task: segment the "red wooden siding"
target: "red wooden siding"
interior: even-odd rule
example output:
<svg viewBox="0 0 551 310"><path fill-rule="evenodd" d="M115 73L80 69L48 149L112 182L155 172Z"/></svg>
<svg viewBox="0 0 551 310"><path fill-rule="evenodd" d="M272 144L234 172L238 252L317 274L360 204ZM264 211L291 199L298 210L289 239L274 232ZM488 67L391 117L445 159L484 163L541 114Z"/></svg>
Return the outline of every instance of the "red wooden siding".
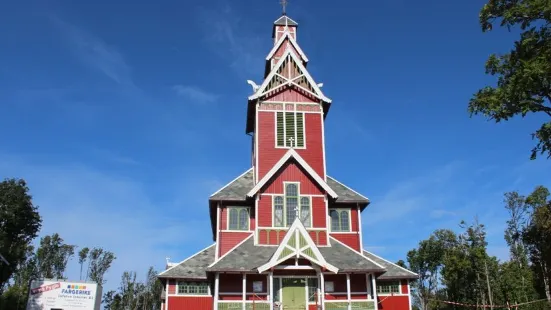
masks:
<svg viewBox="0 0 551 310"><path fill-rule="evenodd" d="M168 290L168 294L176 294L176 281L172 279L167 280L169 281Z"/></svg>
<svg viewBox="0 0 551 310"><path fill-rule="evenodd" d="M258 206L258 226L261 227L272 227L272 208L273 200L272 196L265 196L261 195L260 197L259 195Z"/></svg>
<svg viewBox="0 0 551 310"><path fill-rule="evenodd" d="M377 298L379 302L378 307L378 309L385 310L409 310L409 299L407 295L402 295L404 296L378 296Z"/></svg>
<svg viewBox="0 0 551 310"><path fill-rule="evenodd" d="M343 234L345 233L341 233L337 234L330 234L331 236L332 237L343 243L348 246L356 250L356 251L360 251L360 239L358 233L349 233Z"/></svg>
<svg viewBox="0 0 551 310"><path fill-rule="evenodd" d="M322 197L312 197L312 224L314 228L326 228L327 222L327 211L325 201L326 200Z"/></svg>
<svg viewBox="0 0 551 310"><path fill-rule="evenodd" d="M209 310L213 309L213 297L207 296L203 297L185 296L187 297L181 296L169 296L168 299L168 310L194 309Z"/></svg>
<svg viewBox="0 0 551 310"><path fill-rule="evenodd" d="M299 164L292 161L286 164L281 168L279 172L275 174L273 180L271 180L266 189L261 192L263 193L280 194L284 194L284 182L300 182L300 186L299 190L301 195L319 195L323 194L323 189L310 177L306 171L301 168Z"/></svg>
<svg viewBox="0 0 551 310"><path fill-rule="evenodd" d="M226 205L222 207L221 206L220 217L220 230L227 230L228 228L228 215L229 211L228 207L231 207L231 205ZM243 204L241 205L235 205L235 207L248 207L249 209L249 213L250 217L249 218L249 224L250 230L254 230L256 222L255 220L254 207L252 207L248 205Z"/></svg>
<svg viewBox="0 0 551 310"><path fill-rule="evenodd" d="M288 150L287 148L275 148L275 112L258 111L258 162L259 166L257 168L259 180L275 165ZM316 172L320 177L324 178L322 131L321 129L322 123L321 113L305 113L305 143L306 149L295 149L300 155Z"/></svg>
<svg viewBox="0 0 551 310"><path fill-rule="evenodd" d="M402 294L406 294L410 293L408 291L408 280L401 280L401 292Z"/></svg>
<svg viewBox="0 0 551 310"><path fill-rule="evenodd" d="M315 103L318 99L310 94L306 92L301 89L294 88L286 89L283 88L276 91L268 93L265 99L267 101L292 102L300 102Z"/></svg>
<svg viewBox="0 0 551 310"><path fill-rule="evenodd" d="M225 254L234 247L246 238L252 234L251 232L220 232L220 239L219 252L220 250L219 257L220 257Z"/></svg>

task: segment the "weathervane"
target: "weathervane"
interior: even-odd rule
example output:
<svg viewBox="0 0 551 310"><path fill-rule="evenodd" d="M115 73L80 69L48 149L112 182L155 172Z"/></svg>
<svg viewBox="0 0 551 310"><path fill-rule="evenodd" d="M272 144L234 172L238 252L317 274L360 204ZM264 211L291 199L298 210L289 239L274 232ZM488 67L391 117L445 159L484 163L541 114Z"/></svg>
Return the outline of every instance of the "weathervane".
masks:
<svg viewBox="0 0 551 310"><path fill-rule="evenodd" d="M286 6L288 5L288 1L286 0L280 0L280 4L282 5L282 14L285 15L286 15Z"/></svg>

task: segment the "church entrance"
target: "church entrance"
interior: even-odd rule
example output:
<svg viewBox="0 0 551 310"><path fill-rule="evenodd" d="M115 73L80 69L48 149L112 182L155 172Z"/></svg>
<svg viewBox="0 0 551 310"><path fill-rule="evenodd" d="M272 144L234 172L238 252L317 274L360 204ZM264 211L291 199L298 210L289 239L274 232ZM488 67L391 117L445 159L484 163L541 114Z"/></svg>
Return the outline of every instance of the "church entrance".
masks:
<svg viewBox="0 0 551 310"><path fill-rule="evenodd" d="M282 278L282 298L281 302L282 306L282 310L303 310L307 309L306 286L306 278Z"/></svg>

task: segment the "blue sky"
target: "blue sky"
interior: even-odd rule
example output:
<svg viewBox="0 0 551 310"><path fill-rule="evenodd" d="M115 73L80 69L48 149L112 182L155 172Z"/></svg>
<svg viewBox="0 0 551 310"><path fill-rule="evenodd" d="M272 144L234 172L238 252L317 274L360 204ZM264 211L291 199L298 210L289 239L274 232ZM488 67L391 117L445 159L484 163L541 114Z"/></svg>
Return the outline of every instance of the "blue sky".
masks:
<svg viewBox="0 0 551 310"><path fill-rule="evenodd" d="M246 98L252 91L246 80L262 81L263 59L271 48L271 26L281 11L277 1L97 1L90 2L74 1L15 1L3 3L0 12L0 130L3 134L0 152L0 177L20 177L26 179L44 220L41 235L59 232L67 242L81 246L102 246L119 256L108 275L107 290L117 287L123 270L137 270L142 276L150 265L163 269L166 256L177 262L212 243L207 204L209 195L250 167L250 138L245 134ZM311 60L308 67L316 82L324 82L324 93L334 101L326 122L327 165L329 174L372 199L372 203L362 215L365 247L394 261L405 258L406 252L437 228L455 228L462 218L471 222L476 215L488 227L489 252L505 260L508 253L502 238L507 216L502 206L503 192L514 190L529 193L537 184L551 186L549 175L551 162L543 158L530 162L531 136L541 118L533 116L496 125L480 117L468 118L467 103L474 91L494 81L485 75L483 65L489 53L507 51L517 36L502 29L483 35L478 24L478 12L485 1L331 1L295 0L287 7L290 16L299 22L298 42ZM74 259L69 270L70 277L79 277Z"/></svg>

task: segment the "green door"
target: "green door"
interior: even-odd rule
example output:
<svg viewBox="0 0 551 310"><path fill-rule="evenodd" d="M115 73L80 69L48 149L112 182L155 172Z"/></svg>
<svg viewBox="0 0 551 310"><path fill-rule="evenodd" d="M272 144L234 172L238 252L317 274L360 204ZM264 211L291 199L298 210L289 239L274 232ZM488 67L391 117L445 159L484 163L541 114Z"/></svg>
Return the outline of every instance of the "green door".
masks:
<svg viewBox="0 0 551 310"><path fill-rule="evenodd" d="M282 310L304 310L307 308L306 295L306 287L305 289L306 280L303 278L283 278L282 281Z"/></svg>

